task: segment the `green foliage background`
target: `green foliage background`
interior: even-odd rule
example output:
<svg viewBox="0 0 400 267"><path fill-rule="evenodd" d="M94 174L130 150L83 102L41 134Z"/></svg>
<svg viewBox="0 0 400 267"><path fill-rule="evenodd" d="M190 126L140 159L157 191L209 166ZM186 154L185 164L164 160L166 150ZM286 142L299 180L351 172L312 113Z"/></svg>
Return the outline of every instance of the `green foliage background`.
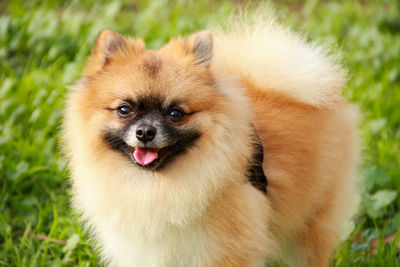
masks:
<svg viewBox="0 0 400 267"><path fill-rule="evenodd" d="M222 21L238 6L243 5L244 1L201 0L175 1L160 0L150 1L97 1L93 0L73 1L50 0L46 1L0 1L0 266L98 266L97 254L69 207L69 203L66 163L61 154L58 139L64 96L68 88L78 77L97 35L101 29L108 28L130 35L142 37L150 48L158 48L172 36L185 35L197 30L206 28L209 23ZM334 49L341 56L343 64L349 69L350 80L344 91L345 97L360 106L363 115L360 133L363 152L363 162L360 172L360 186L363 190L361 207L354 225L348 228L354 232L341 245L332 262L333 266L399 266L400 256L397 247L400 223L400 6L397 0L375 1L287 1L273 2L280 21L297 31L306 33L309 38ZM392 241L385 241L384 236L395 237Z"/></svg>

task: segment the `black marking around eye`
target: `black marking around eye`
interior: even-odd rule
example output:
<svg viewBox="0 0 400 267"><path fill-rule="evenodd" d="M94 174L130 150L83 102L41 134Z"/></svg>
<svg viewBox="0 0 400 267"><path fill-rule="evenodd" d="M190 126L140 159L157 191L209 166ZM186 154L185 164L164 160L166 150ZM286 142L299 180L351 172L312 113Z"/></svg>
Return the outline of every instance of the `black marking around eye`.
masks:
<svg viewBox="0 0 400 267"><path fill-rule="evenodd" d="M147 114L153 112L159 112L164 114L168 113L171 109L176 108L180 108L181 110L180 105L182 101L178 100L177 100L167 103L165 101L162 97L158 96L141 96L134 100L130 98L124 99L123 103L124 102L128 104L135 111L142 114Z"/></svg>
<svg viewBox="0 0 400 267"><path fill-rule="evenodd" d="M248 179L252 185L266 194L267 192L267 187L268 183L267 178L264 173L264 171L262 165L264 156L263 153L263 146L254 128L254 134L257 142L254 145L254 150L252 158L250 162L249 163L248 172L247 177L248 175Z"/></svg>
<svg viewBox="0 0 400 267"><path fill-rule="evenodd" d="M157 111L161 111L163 106L163 102L164 102L163 98L159 96L142 96L135 100L134 102L136 106L140 111L148 113L148 112Z"/></svg>

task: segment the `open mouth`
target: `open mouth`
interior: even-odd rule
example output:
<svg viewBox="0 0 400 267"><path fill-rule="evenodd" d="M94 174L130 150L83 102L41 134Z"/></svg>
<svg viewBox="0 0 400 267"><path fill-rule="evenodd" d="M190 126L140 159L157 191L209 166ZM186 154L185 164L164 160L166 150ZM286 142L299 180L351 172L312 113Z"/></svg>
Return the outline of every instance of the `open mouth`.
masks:
<svg viewBox="0 0 400 267"><path fill-rule="evenodd" d="M103 137L105 141L113 150L123 154L129 158L129 160L139 166L149 170L160 170L175 160L179 156L186 152L190 148L195 145L195 141L200 137L200 132L192 130L184 132L179 135L179 138L169 138L168 143L158 144L141 144L140 142L131 146L123 139L123 133L106 132Z"/></svg>
<svg viewBox="0 0 400 267"><path fill-rule="evenodd" d="M123 137L125 133L121 132L106 131L103 136L104 141L110 146L110 148L121 153L129 158L129 160L139 166L149 170L160 170L175 160L179 156L186 152L189 148L195 145L195 141L200 137L200 132L193 130L191 131L187 130L179 133L181 134L172 133L178 137L174 138L169 137L167 141L157 144L156 142L150 143L146 143L137 142L131 146L125 141Z"/></svg>
<svg viewBox="0 0 400 267"><path fill-rule="evenodd" d="M136 162L141 165L144 166L146 166L150 164L159 158L159 153L158 155L159 149L155 148L137 147L134 147L136 148L133 148L133 156Z"/></svg>
<svg viewBox="0 0 400 267"><path fill-rule="evenodd" d="M161 148L141 147L136 147L128 146L132 154L131 155L134 161L139 165L143 167L153 168L157 168L159 166L160 162L167 152L170 147L170 146L165 147Z"/></svg>

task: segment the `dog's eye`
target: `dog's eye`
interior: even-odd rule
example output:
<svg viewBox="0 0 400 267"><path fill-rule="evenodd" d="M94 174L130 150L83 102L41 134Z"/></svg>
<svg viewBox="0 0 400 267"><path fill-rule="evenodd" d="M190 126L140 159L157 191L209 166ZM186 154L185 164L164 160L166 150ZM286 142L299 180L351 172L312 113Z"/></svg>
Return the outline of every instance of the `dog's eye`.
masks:
<svg viewBox="0 0 400 267"><path fill-rule="evenodd" d="M125 118L131 116L134 112L129 106L123 105L125 106L120 106L117 110L119 116Z"/></svg>
<svg viewBox="0 0 400 267"><path fill-rule="evenodd" d="M169 112L169 116L171 120L175 122L180 120L183 119L183 118L185 114L182 110L178 109L173 109Z"/></svg>

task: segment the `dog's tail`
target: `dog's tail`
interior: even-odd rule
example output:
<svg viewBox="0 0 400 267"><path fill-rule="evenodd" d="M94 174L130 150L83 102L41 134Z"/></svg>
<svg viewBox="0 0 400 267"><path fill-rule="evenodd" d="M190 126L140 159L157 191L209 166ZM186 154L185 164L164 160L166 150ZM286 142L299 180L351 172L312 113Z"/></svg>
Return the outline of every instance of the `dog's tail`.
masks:
<svg viewBox="0 0 400 267"><path fill-rule="evenodd" d="M240 75L262 90L275 90L295 100L318 107L331 103L340 96L340 92L346 81L346 71L320 46L306 41L304 37L294 33L282 26L277 24L273 16L265 15L271 12L264 11L250 17L245 11L231 18L224 27L214 30L214 50L213 69L217 74L226 71Z"/></svg>

